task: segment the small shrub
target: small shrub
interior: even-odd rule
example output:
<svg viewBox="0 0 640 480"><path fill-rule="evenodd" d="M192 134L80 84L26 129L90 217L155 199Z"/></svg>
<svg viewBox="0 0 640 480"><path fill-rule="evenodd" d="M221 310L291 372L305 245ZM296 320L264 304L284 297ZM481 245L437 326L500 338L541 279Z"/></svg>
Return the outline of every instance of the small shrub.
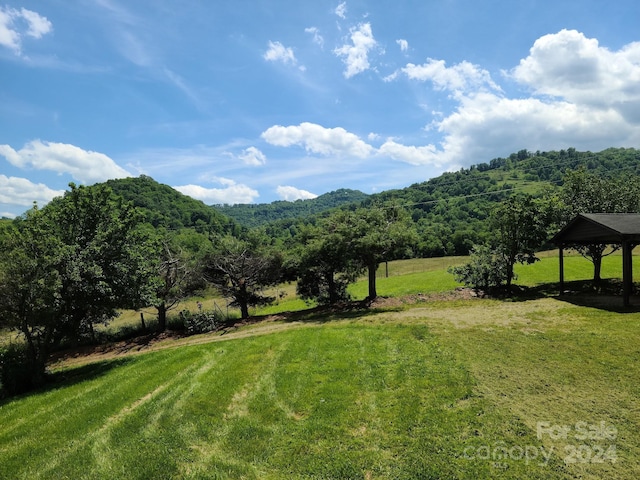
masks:
<svg viewBox="0 0 640 480"><path fill-rule="evenodd" d="M487 246L480 246L476 245L472 249L469 262L463 265L448 268L448 272L453 274L456 281L472 288L477 291L492 292L498 290L506 284L508 275L508 265L503 255Z"/></svg>
<svg viewBox="0 0 640 480"><path fill-rule="evenodd" d="M184 310L180 312L179 316L186 330L190 334L196 334L217 331L225 325L225 320L219 312L213 311L200 311L196 313L193 313L187 310Z"/></svg>

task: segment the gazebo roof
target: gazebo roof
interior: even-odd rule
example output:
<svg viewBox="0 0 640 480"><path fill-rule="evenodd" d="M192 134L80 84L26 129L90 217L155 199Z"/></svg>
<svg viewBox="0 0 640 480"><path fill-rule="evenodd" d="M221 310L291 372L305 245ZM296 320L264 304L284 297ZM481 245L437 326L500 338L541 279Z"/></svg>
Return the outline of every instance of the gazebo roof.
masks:
<svg viewBox="0 0 640 480"><path fill-rule="evenodd" d="M616 214L579 214L550 240L557 245L606 243L613 244L627 242L637 243L640 244L640 214L628 213L620 213Z"/></svg>

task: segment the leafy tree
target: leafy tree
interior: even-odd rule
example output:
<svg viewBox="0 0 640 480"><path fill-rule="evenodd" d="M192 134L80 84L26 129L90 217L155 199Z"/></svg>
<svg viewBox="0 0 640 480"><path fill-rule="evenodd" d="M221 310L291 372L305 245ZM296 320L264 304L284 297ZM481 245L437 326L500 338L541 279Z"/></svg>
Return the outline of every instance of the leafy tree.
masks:
<svg viewBox="0 0 640 480"><path fill-rule="evenodd" d="M519 195L511 197L497 206L492 212L491 221L496 237L496 249L504 259L506 267L506 287L510 291L514 273L514 267L515 263L531 264L538 260L535 253L544 243L547 238L548 218L540 203L529 195Z"/></svg>
<svg viewBox="0 0 640 480"><path fill-rule="evenodd" d="M412 245L416 244L418 239L411 218L407 212L400 207L392 205L379 205L366 208L361 208L351 211L341 211L336 213L333 220L335 224L335 233L343 243L342 248L354 263L366 268L368 275L368 300L377 298L376 273L379 264L384 261L406 256L407 251Z"/></svg>
<svg viewBox="0 0 640 480"><path fill-rule="evenodd" d="M205 265L205 276L208 281L225 296L232 299L231 305L239 307L241 311L241 317L244 319L249 317L248 307L269 304L276 298L263 295L262 288L275 285L280 281L282 260L281 256L265 250L248 241L229 236L215 238L214 251L207 257Z"/></svg>
<svg viewBox="0 0 640 480"><path fill-rule="evenodd" d="M362 265L350 257L343 237L338 231L336 222L340 216L333 215L320 221L317 227L309 227L300 236L305 245L299 254L297 292L302 299L315 299L320 304L334 304L340 301L348 300L347 286L354 281L363 271Z"/></svg>
<svg viewBox="0 0 640 480"><path fill-rule="evenodd" d="M150 299L148 280L151 273L145 250L146 239L136 228L139 218L135 209L104 186L84 187L70 184L70 190L42 209L35 207L19 220L9 235L5 234L0 269L0 320L4 326L17 329L24 335L36 381L43 377L45 363L52 348L65 340L75 342L84 335L92 334L94 325L107 322L116 316L119 308L137 308Z"/></svg>

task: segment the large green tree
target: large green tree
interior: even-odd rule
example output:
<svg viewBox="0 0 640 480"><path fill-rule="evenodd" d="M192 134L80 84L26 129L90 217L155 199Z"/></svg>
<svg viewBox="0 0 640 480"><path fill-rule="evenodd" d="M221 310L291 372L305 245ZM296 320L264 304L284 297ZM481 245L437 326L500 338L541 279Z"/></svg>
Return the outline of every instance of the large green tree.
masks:
<svg viewBox="0 0 640 480"><path fill-rule="evenodd" d="M52 348L63 341L75 342L84 335L92 335L95 324L105 323L117 315L117 308L137 308L148 302L151 297L148 280L152 273L147 257L145 237L136 229L139 218L134 208L104 186L84 187L70 184L70 190L42 209L35 207L15 223L15 227L4 237L0 259L0 321L3 326L19 330L25 338L35 377L43 377L46 360Z"/></svg>
<svg viewBox="0 0 640 480"><path fill-rule="evenodd" d="M529 195L514 195L497 206L491 213L490 222L495 235L496 250L504 259L507 290L511 290L512 281L514 277L514 267L516 263L531 264L538 260L535 253L544 243L547 239L549 222L547 213L542 202Z"/></svg>
<svg viewBox="0 0 640 480"><path fill-rule="evenodd" d="M405 256L408 250L417 243L418 238L411 218L404 208L391 204L371 204L373 205L352 210L339 211L334 217L335 227L335 232L342 240L343 244L342 248L353 262L360 265L366 269L368 274L368 299L373 301L377 296L376 273L378 267L381 262Z"/></svg>
<svg viewBox="0 0 640 480"><path fill-rule="evenodd" d="M361 262L349 255L346 242L339 225L340 216L334 215L323 219L315 226L308 226L299 235L297 239L305 245L298 253L297 269L298 273L297 292L300 297L307 300L316 300L320 304L332 304L349 299L347 288L348 284L353 282L364 270Z"/></svg>

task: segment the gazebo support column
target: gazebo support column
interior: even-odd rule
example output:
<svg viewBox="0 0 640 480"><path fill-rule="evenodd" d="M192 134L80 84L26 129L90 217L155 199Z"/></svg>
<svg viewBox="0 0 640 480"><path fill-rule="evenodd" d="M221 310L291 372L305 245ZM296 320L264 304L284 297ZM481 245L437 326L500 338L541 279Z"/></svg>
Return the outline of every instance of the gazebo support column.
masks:
<svg viewBox="0 0 640 480"><path fill-rule="evenodd" d="M629 306L633 283L632 253L633 245L629 241L625 240L622 244L623 270L623 298L624 306Z"/></svg>
<svg viewBox="0 0 640 480"><path fill-rule="evenodd" d="M565 290L564 285L564 262L563 249L563 245L560 245L559 248L559 295L563 295Z"/></svg>

